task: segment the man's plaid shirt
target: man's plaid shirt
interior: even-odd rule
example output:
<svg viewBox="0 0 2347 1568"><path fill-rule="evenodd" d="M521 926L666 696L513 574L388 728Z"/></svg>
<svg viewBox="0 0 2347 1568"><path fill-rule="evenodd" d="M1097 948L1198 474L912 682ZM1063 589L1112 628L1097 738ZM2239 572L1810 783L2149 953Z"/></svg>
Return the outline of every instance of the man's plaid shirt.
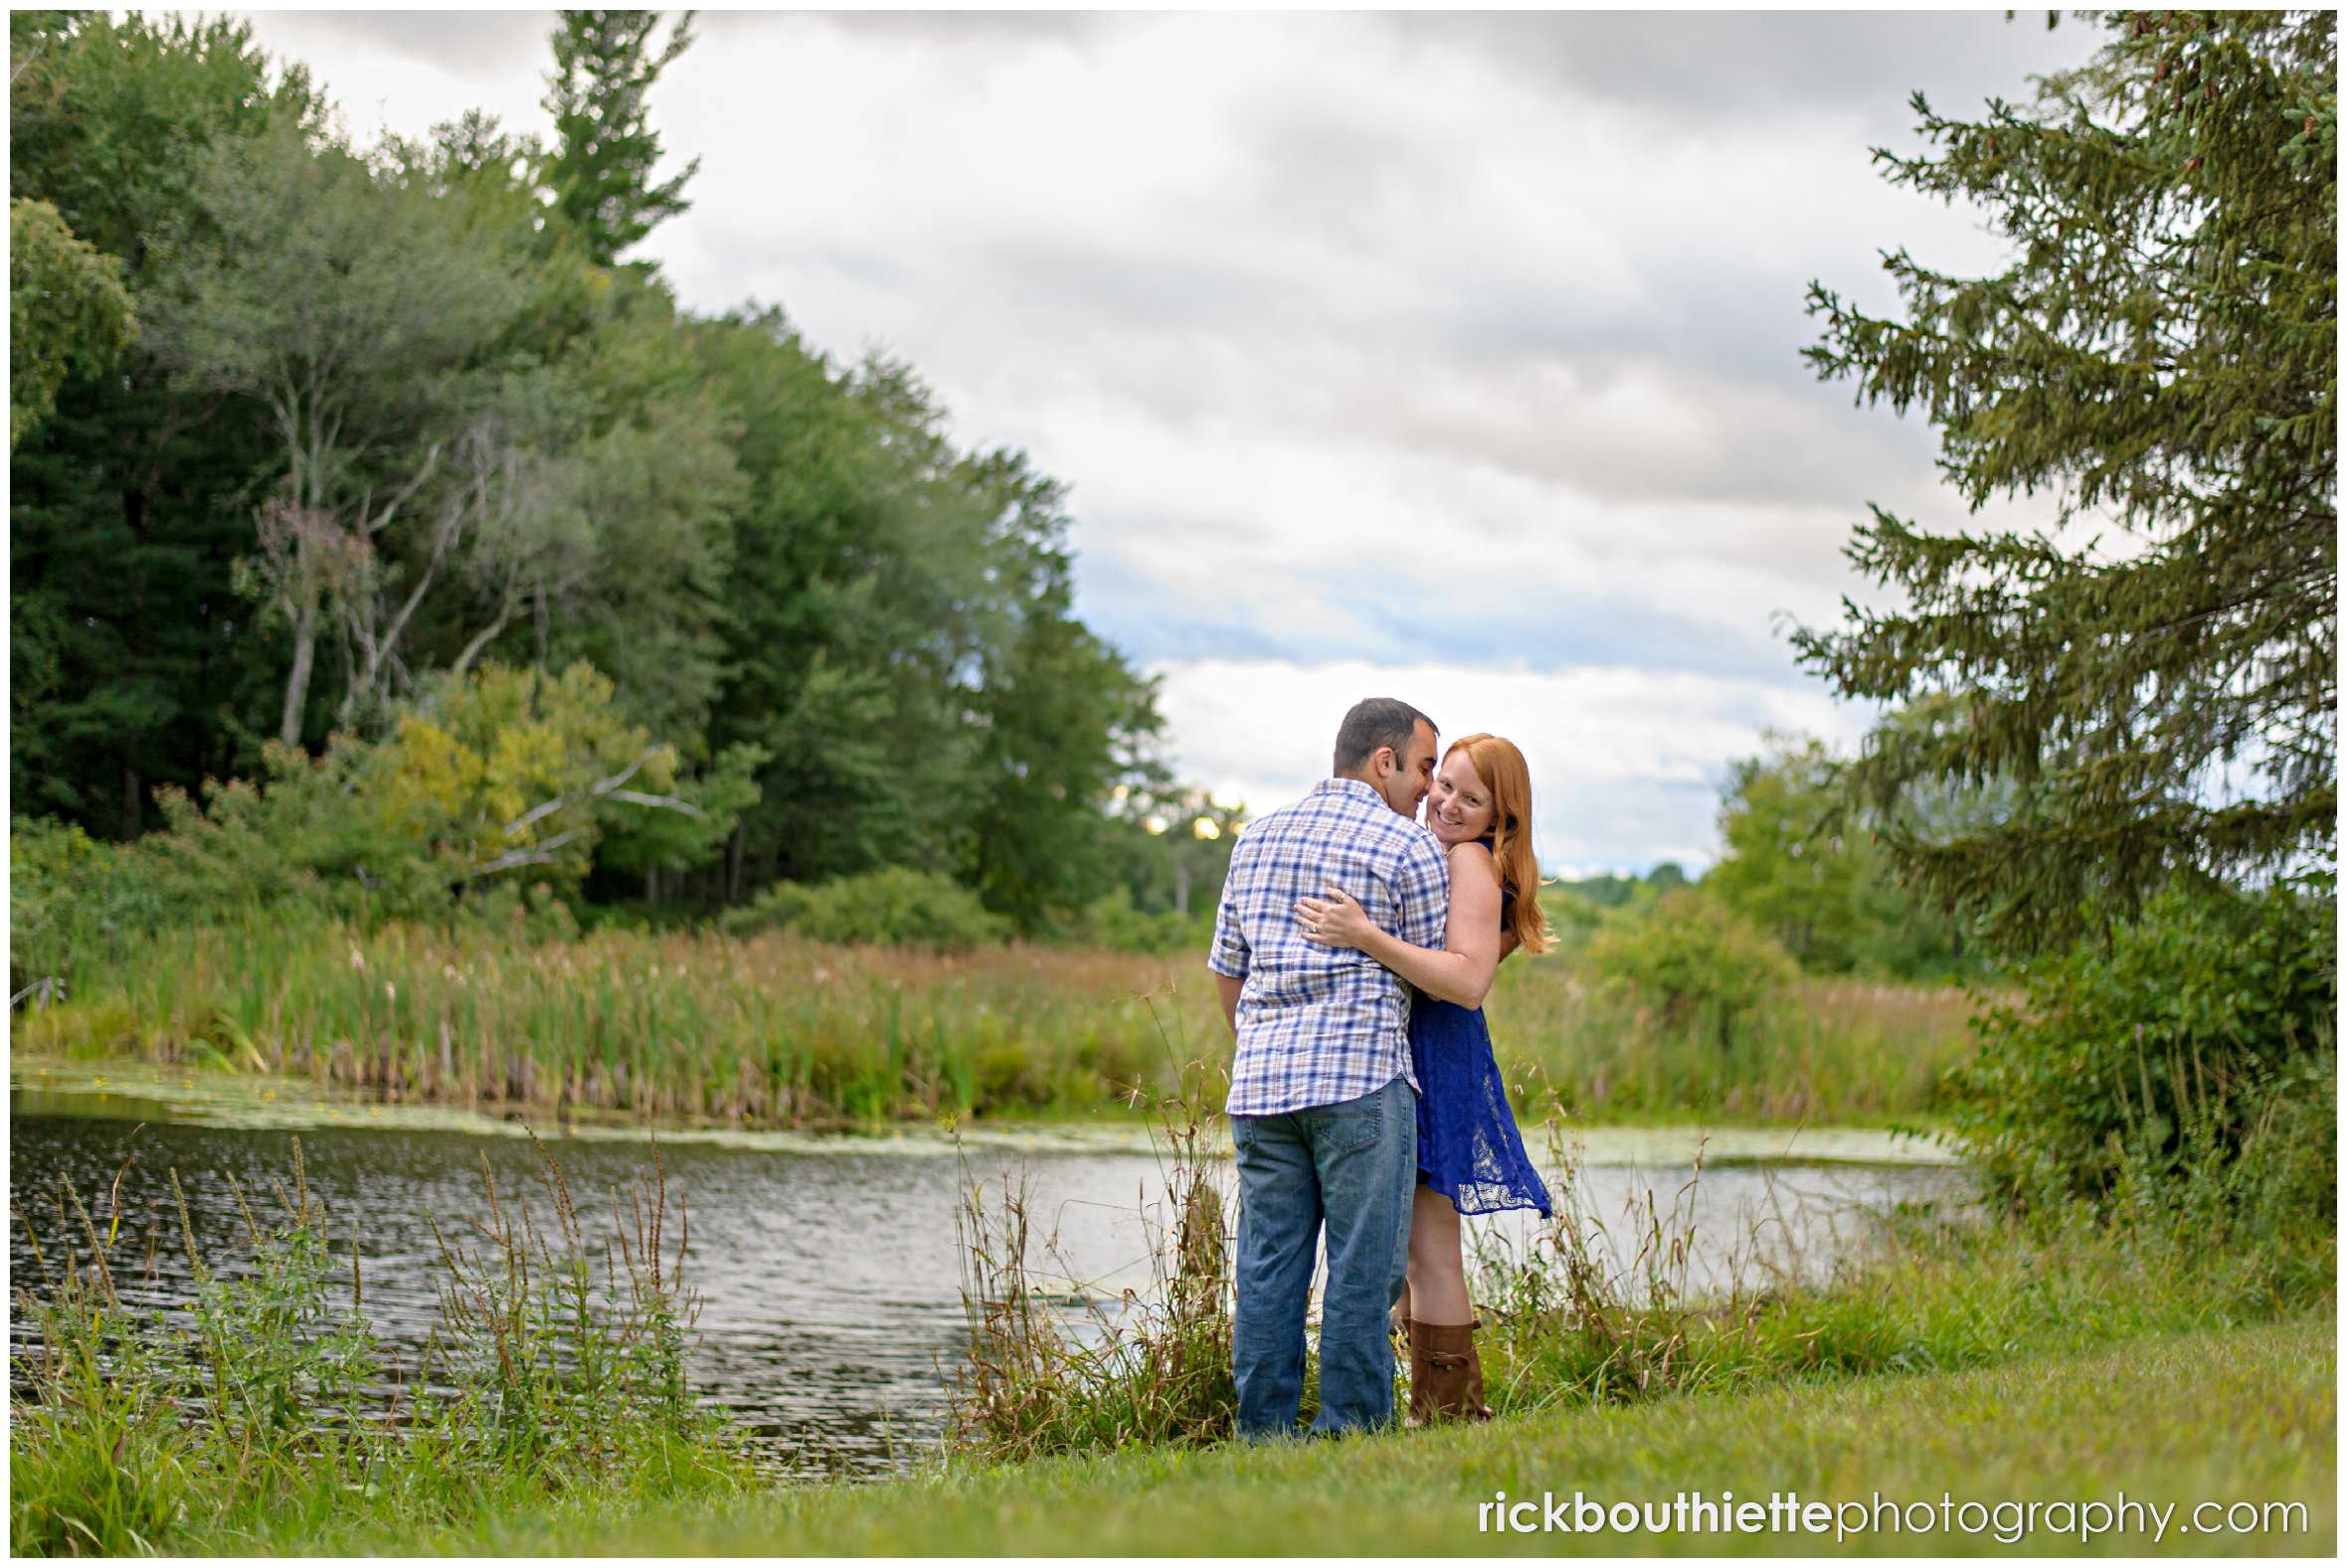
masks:
<svg viewBox="0 0 2347 1568"><path fill-rule="evenodd" d="M1393 811L1368 784L1330 778L1299 801L1247 826L1235 847L1219 908L1210 965L1218 973L1245 981L1237 1011L1237 1047L1226 1111L1233 1116L1269 1116L1355 1099L1404 1076L1416 1087L1407 1040L1408 987L1365 954L1306 942L1292 910L1297 899L1338 887L1359 901L1374 924L1414 946L1438 950L1443 946L1449 887L1447 861L1435 836L1411 819Z"/></svg>

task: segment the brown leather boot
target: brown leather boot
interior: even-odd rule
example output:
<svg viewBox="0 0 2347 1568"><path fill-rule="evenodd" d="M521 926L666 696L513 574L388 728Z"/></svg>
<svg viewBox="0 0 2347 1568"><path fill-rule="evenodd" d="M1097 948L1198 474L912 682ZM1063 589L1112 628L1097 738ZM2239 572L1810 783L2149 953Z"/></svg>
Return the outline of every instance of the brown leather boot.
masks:
<svg viewBox="0 0 2347 1568"><path fill-rule="evenodd" d="M1484 1404L1480 1362L1474 1347L1474 1334L1480 1323L1445 1325L1410 1319L1408 1324L1411 1350L1410 1410L1405 1425L1416 1428L1442 1420L1489 1420L1492 1413Z"/></svg>
<svg viewBox="0 0 2347 1568"><path fill-rule="evenodd" d="M1474 1334L1480 1327L1480 1319L1467 1324L1467 1352L1468 1364L1463 1393L1468 1420L1488 1421L1494 1418L1494 1412L1485 1399L1485 1387L1479 1351L1474 1341Z"/></svg>
<svg viewBox="0 0 2347 1568"><path fill-rule="evenodd" d="M1409 1402L1404 1424L1406 1428L1415 1429L1429 1424L1436 1416L1434 1397L1434 1380L1437 1375L1431 1365L1425 1324L1406 1317L1401 1320L1408 1350L1409 1370Z"/></svg>

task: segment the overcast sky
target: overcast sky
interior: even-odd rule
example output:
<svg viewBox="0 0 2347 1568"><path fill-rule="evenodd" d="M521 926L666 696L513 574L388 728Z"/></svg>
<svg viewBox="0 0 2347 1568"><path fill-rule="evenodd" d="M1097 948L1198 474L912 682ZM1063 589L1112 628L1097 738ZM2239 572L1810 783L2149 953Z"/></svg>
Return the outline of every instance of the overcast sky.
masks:
<svg viewBox="0 0 2347 1568"><path fill-rule="evenodd" d="M939 393L963 445L1018 445L1071 487L1082 615L1161 680L1175 760L1184 776L1267 810L1322 777L1336 721L1356 696L1396 695L1427 709L1450 736L1487 728L1516 738L1533 764L1542 861L1566 874L1714 859L1718 780L1773 725L1854 743L1866 719L1797 671L1777 625L1828 620L1856 583L1839 553L1869 501L1951 526L1962 504L1936 484L1933 433L1811 377L1802 293L1813 276L1877 309L1893 304L1877 252L1903 245L1928 264L1981 268L2000 254L1973 215L1891 189L1870 165L1870 146L1915 147L1908 93L1965 114L2091 51L2088 28L1970 13L708 14L651 100L671 163L700 157L691 210L642 245L692 309L773 303L843 364L876 346L909 360ZM358 132L418 133L472 106L540 135L550 13L251 13L262 46L309 65Z"/></svg>

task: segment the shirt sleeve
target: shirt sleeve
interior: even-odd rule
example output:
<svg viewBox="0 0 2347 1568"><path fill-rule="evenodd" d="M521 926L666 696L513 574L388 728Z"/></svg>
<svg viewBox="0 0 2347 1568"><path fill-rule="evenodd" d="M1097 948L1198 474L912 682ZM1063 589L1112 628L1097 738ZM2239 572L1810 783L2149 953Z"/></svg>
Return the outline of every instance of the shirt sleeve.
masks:
<svg viewBox="0 0 2347 1568"><path fill-rule="evenodd" d="M1395 882L1400 904L1400 929L1394 934L1407 944L1433 951L1444 950L1448 916L1449 874L1447 857L1430 834L1412 834Z"/></svg>
<svg viewBox="0 0 2347 1568"><path fill-rule="evenodd" d="M1214 936L1208 962L1210 969L1229 978L1244 979L1250 970L1250 952L1241 927L1236 875L1227 875L1218 905Z"/></svg>

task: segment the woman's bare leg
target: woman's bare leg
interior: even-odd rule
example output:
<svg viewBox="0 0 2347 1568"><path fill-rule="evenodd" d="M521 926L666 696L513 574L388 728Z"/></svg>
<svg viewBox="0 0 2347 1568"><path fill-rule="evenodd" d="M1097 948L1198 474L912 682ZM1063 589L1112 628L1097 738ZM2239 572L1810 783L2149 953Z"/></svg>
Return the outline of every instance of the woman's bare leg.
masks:
<svg viewBox="0 0 2347 1568"><path fill-rule="evenodd" d="M1404 1299L1414 1319L1431 1324L1458 1325L1473 1321L1472 1306L1464 1276L1460 1218L1448 1197L1422 1185L1415 1191L1408 1251L1407 1284Z"/></svg>

